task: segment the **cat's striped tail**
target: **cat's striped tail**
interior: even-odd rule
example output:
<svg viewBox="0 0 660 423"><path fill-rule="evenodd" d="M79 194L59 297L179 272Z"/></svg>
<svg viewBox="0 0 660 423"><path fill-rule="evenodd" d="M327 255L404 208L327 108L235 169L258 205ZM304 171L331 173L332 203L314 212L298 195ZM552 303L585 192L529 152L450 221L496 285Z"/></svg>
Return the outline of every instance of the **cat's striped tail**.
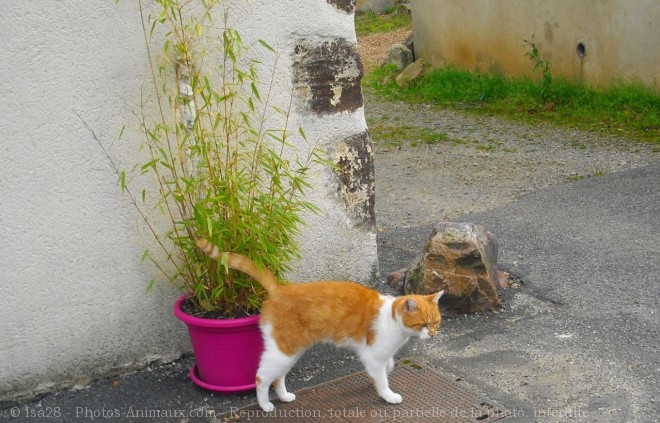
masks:
<svg viewBox="0 0 660 423"><path fill-rule="evenodd" d="M266 291L271 292L277 288L278 284L275 276L269 269L265 268L260 269L248 258L240 254L228 252L221 252L215 245L203 238L197 239L197 246L209 257L222 263L226 260L228 267L245 273L261 284Z"/></svg>

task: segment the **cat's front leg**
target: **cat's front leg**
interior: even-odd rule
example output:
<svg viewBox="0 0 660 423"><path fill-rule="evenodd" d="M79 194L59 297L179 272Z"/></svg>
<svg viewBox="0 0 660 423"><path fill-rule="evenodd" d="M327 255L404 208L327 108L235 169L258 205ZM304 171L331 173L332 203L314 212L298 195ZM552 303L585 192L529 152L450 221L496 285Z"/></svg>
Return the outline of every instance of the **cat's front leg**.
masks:
<svg viewBox="0 0 660 423"><path fill-rule="evenodd" d="M388 384L387 369L388 362L384 364L376 363L371 363L367 364L365 361L365 367L367 372L371 377L379 396L389 403L394 404L398 404L402 402L402 396L399 394L394 392L390 389Z"/></svg>

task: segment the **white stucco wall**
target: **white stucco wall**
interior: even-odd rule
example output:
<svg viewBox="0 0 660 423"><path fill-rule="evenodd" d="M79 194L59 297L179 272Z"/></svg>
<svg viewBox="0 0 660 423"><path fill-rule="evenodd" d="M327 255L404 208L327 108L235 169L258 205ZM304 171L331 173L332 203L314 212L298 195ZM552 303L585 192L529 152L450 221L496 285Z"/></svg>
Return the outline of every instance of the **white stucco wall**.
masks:
<svg viewBox="0 0 660 423"><path fill-rule="evenodd" d="M148 69L139 14L133 1L47 0L11 0L2 4L0 25L0 224L3 234L0 246L0 337L0 399L8 399L84 382L112 371L136 367L156 359L171 360L190 348L185 328L171 314L172 301L180 294L163 282L148 294L144 291L153 274L138 262L148 237L137 233L135 212L117 186L117 180L99 148L76 114L80 115L107 146L114 143L123 124L128 126L121 142L112 145L113 156L126 166L131 165L135 147L125 141L139 138L130 109L137 109ZM316 278L349 278L368 283L377 264L375 235L371 229L357 226L338 197L331 174L318 171L311 199L323 209L321 215L310 217L302 238L303 259L292 276L296 280ZM352 16L323 0L270 2L265 0L241 2L234 21L246 41L262 38L284 54L280 57L282 82L277 84L278 97L291 93L290 53L297 36L355 39ZM303 126L309 139L329 151L338 140L367 129L361 108L351 113L323 116L294 112L293 125Z"/></svg>

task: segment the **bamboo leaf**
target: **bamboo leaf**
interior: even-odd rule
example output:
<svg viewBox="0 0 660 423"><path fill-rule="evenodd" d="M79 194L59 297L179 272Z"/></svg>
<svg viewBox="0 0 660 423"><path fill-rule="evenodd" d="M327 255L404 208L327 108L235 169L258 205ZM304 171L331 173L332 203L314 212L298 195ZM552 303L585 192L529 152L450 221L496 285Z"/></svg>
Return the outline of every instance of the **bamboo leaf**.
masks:
<svg viewBox="0 0 660 423"><path fill-rule="evenodd" d="M159 163L163 166L167 168L168 170L173 171L174 171L174 167L169 163L164 160L160 160Z"/></svg>
<svg viewBox="0 0 660 423"><path fill-rule="evenodd" d="M199 303L200 307L204 310L208 312L211 312L217 310L217 308L210 300L206 299L203 299L199 301Z"/></svg>
<svg viewBox="0 0 660 423"><path fill-rule="evenodd" d="M261 100L259 92L255 83L253 81L251 84L251 89L253 94L257 100Z"/></svg>
<svg viewBox="0 0 660 423"><path fill-rule="evenodd" d="M228 273L229 271L228 258L227 254L222 254L221 257L220 262L223 267L224 267L225 271L225 273Z"/></svg>
<svg viewBox="0 0 660 423"><path fill-rule="evenodd" d="M141 167L141 174L145 174L148 170L150 168L156 169L156 164L158 163L158 159L154 159L145 164Z"/></svg>
<svg viewBox="0 0 660 423"><path fill-rule="evenodd" d="M155 29L156 26L158 22L158 20L154 20L151 27L150 32L150 36L153 36Z"/></svg>
<svg viewBox="0 0 660 423"><path fill-rule="evenodd" d="M267 43L264 40L260 39L257 41L264 47L270 51L274 53L275 53L275 50Z"/></svg>
<svg viewBox="0 0 660 423"><path fill-rule="evenodd" d="M212 238L213 232L213 221L210 216L207 216L206 222L207 224L207 229L209 238Z"/></svg>
<svg viewBox="0 0 660 423"><path fill-rule="evenodd" d="M124 193L126 189L126 173L125 171L121 171L120 176L120 185L122 193Z"/></svg>
<svg viewBox="0 0 660 423"><path fill-rule="evenodd" d="M223 295L224 291L225 291L224 286L220 285L217 285L211 292L211 297L214 298L218 298Z"/></svg>

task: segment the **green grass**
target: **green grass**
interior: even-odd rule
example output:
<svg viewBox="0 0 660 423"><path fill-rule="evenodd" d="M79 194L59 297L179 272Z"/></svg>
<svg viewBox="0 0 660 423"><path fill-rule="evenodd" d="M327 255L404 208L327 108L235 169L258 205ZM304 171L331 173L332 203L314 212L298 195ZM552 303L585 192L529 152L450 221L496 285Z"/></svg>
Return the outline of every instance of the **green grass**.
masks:
<svg viewBox="0 0 660 423"><path fill-rule="evenodd" d="M398 100L436 104L448 107L454 107L486 114L495 114L532 123L546 122L565 127L571 127L619 135L636 140L644 140L660 146L660 96L640 83L617 84L605 89L594 88L580 83L554 77L549 85L526 78L507 78L495 75L477 74L450 68L437 69L430 72L419 80L403 88L397 86L394 80L394 69L386 67L370 72L364 79L364 84L377 92Z"/></svg>
<svg viewBox="0 0 660 423"><path fill-rule="evenodd" d="M411 145L415 146L422 143L431 145L450 141L447 134L438 132L430 128L419 127L407 125L391 124L374 122L369 124L371 133L373 139L383 143L388 147L398 147L403 146L404 141L410 141Z"/></svg>
<svg viewBox="0 0 660 423"><path fill-rule="evenodd" d="M392 8L384 13L385 14L377 15L372 12L367 12L359 14L356 14L355 20L356 32L358 36L363 36L372 34L392 31L401 28L410 28L412 25L411 16L404 10L397 8Z"/></svg>

